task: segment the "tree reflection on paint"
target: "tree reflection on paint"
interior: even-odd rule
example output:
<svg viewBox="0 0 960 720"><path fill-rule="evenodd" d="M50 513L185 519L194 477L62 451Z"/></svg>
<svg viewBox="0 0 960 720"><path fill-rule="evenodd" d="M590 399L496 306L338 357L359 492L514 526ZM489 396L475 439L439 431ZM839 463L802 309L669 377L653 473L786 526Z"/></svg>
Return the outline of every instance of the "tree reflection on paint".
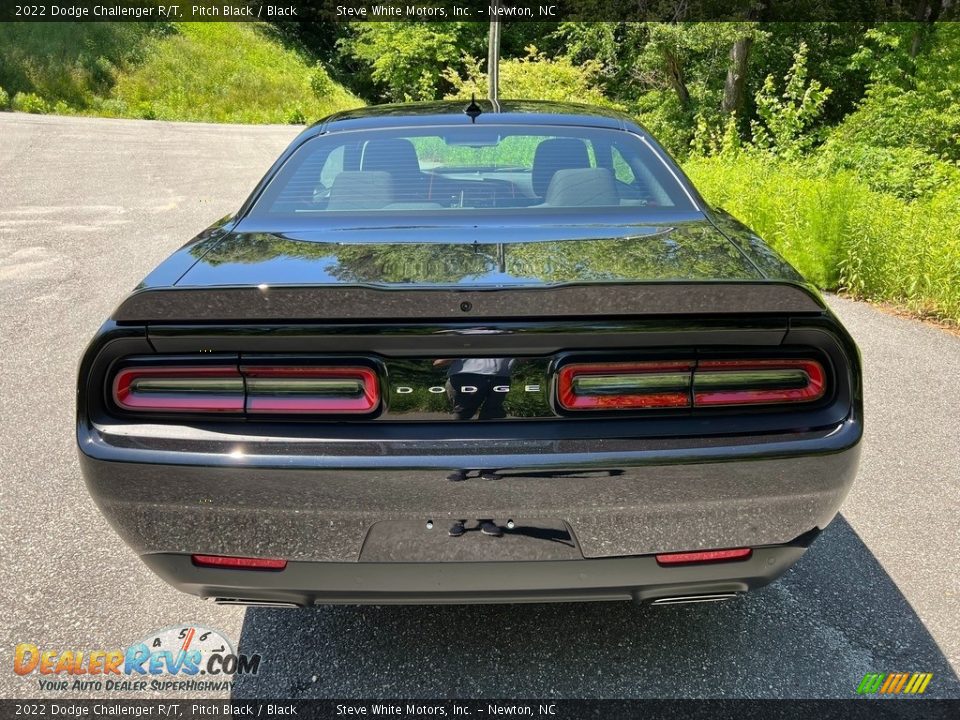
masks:
<svg viewBox="0 0 960 720"><path fill-rule="evenodd" d="M343 283L426 284L430 285L522 283L601 282L664 280L747 279L759 277L756 269L735 245L709 226L689 225L666 229L660 233L612 239L511 243L339 243L299 240L263 233L229 235L198 259L211 267L229 263L282 265L273 269L282 271L284 258L316 264L317 270Z"/></svg>

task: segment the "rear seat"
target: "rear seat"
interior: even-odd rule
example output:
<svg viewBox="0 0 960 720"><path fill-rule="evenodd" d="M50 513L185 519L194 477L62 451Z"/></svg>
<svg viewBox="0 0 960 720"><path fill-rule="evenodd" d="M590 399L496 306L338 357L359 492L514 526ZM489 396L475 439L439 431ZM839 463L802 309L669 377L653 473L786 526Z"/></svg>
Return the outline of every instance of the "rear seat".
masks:
<svg viewBox="0 0 960 720"><path fill-rule="evenodd" d="M393 180L387 171L342 171L335 178L331 187L327 208L329 210L357 210L382 209L394 202Z"/></svg>
<svg viewBox="0 0 960 720"><path fill-rule="evenodd" d="M589 168L561 169L554 173L546 193L544 205L558 207L619 206L620 200L613 174L608 168Z"/></svg>

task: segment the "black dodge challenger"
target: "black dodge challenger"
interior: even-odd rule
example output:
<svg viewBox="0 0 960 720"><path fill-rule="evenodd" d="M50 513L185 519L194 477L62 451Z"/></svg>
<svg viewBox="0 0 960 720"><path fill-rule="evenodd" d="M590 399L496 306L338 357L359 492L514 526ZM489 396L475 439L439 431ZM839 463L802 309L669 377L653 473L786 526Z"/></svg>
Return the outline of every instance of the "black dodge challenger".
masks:
<svg viewBox="0 0 960 720"><path fill-rule="evenodd" d="M77 430L82 468L91 494L115 529L151 569L179 589L224 603L308 606L320 603L417 603L629 599L661 604L725 599L770 582L790 567L832 519L855 477L862 431L861 369L856 345L813 288L744 225L706 204L654 138L624 115L585 106L507 102L379 106L335 115L305 130L280 157L236 214L213 225L162 263L125 299L89 345L79 373Z"/></svg>

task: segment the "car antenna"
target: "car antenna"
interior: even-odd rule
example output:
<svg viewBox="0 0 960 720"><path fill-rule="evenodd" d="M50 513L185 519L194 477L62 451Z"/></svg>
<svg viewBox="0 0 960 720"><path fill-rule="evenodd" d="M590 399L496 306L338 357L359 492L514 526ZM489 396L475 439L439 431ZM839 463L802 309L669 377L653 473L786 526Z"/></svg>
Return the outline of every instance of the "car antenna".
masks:
<svg viewBox="0 0 960 720"><path fill-rule="evenodd" d="M477 117L483 112L481 107L476 102L475 97L475 93L472 93L470 104L464 109L464 113L470 117L471 121L475 123Z"/></svg>

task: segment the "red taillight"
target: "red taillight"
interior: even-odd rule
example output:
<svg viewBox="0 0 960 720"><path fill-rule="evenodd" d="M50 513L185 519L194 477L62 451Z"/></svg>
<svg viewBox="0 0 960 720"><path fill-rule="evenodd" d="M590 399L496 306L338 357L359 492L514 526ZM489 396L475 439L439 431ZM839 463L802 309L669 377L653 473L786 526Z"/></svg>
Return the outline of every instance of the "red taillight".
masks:
<svg viewBox="0 0 960 720"><path fill-rule="evenodd" d="M366 367L324 366L226 366L222 365L144 366L122 368L113 379L113 400L120 409L142 412L268 414L366 414L374 412L380 405L380 390L376 371Z"/></svg>
<svg viewBox="0 0 960 720"><path fill-rule="evenodd" d="M559 370L557 388L559 405L566 410L602 410L689 407L692 361L652 361L630 363L569 364Z"/></svg>
<svg viewBox="0 0 960 720"><path fill-rule="evenodd" d="M173 366L169 367L128 367L117 373L113 385L113 397L118 406L127 410L158 412L168 411L181 412L242 412L244 408L244 380L235 366Z"/></svg>
<svg viewBox="0 0 960 720"><path fill-rule="evenodd" d="M826 387L824 370L819 362L805 359L788 359L784 360L705 360L699 362L693 376L693 395L695 407L709 406L809 402L823 397Z"/></svg>
<svg viewBox="0 0 960 720"><path fill-rule="evenodd" d="M560 367L557 379L557 401L560 408L570 411L675 408L694 408L767 404L807 403L818 400L826 395L826 374L820 362L808 359L736 359L732 360L693 360L570 364Z"/></svg>
<svg viewBox="0 0 960 720"><path fill-rule="evenodd" d="M370 413L378 407L380 401L377 377L373 369L362 367L286 367L245 366L240 369L246 379L247 392L246 411L250 413L330 413L341 414Z"/></svg>
<svg viewBox="0 0 960 720"><path fill-rule="evenodd" d="M244 569L269 570L282 570L287 566L287 561L282 559L236 557L227 556L194 554L191 559L195 565L204 567Z"/></svg>
<svg viewBox="0 0 960 720"><path fill-rule="evenodd" d="M720 562L748 559L752 554L752 548L736 548L733 549L657 554L656 561L662 565L679 565Z"/></svg>

